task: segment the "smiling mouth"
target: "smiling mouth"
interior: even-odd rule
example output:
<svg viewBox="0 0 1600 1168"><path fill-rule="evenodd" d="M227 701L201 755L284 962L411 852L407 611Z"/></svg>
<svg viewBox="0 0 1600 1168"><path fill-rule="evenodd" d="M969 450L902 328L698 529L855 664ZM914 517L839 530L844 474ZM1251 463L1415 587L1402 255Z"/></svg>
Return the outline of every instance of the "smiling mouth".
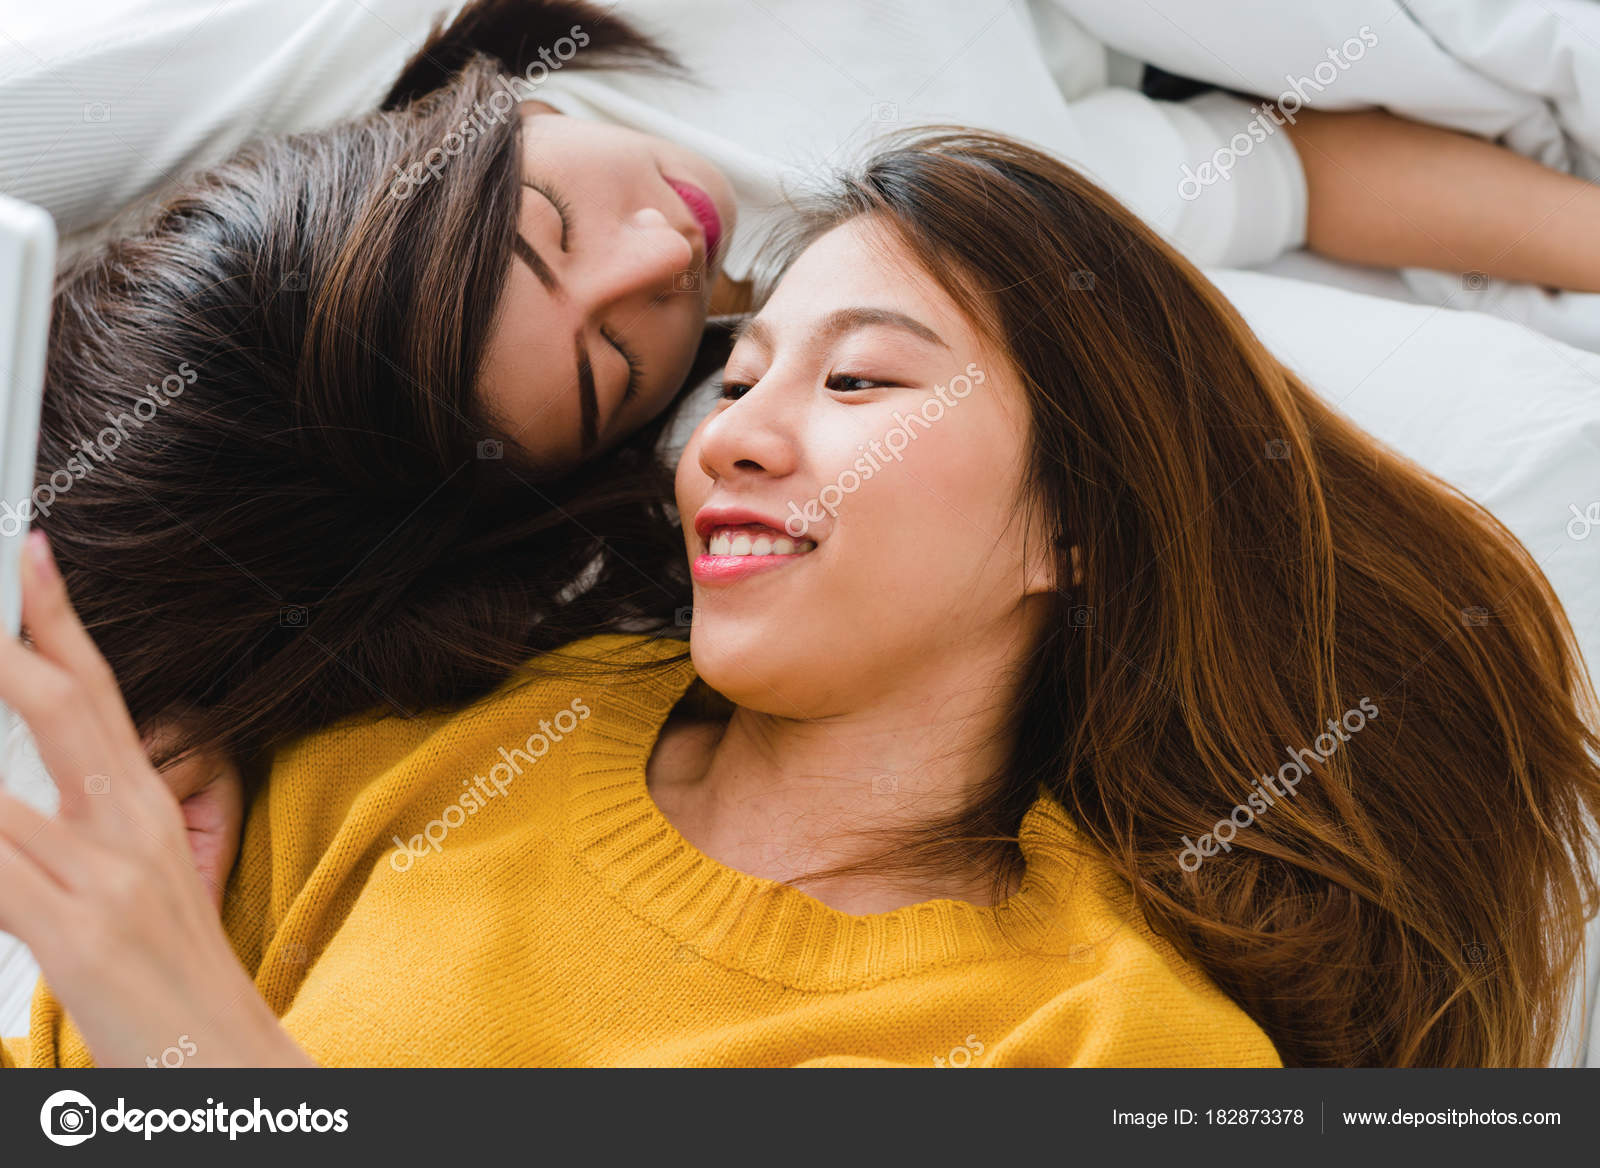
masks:
<svg viewBox="0 0 1600 1168"><path fill-rule="evenodd" d="M775 528L760 523L716 524L702 529L706 552L692 558L691 574L698 585L732 584L756 575L781 570L800 562L817 547L816 541L808 539L797 539Z"/></svg>

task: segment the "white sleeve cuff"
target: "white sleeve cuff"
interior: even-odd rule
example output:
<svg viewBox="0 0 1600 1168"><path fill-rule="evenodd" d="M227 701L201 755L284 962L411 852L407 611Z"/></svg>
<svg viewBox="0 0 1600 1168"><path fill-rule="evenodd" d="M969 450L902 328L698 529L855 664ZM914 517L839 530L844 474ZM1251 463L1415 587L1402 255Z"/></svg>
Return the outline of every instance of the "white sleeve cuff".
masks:
<svg viewBox="0 0 1600 1168"><path fill-rule="evenodd" d="M1284 125L1255 104L1222 92L1212 92L1182 103L1159 103L1184 143L1178 195L1186 205L1175 233L1177 244L1190 256L1204 256L1206 265L1245 267L1265 263L1304 245L1306 234L1307 192L1303 167Z"/></svg>

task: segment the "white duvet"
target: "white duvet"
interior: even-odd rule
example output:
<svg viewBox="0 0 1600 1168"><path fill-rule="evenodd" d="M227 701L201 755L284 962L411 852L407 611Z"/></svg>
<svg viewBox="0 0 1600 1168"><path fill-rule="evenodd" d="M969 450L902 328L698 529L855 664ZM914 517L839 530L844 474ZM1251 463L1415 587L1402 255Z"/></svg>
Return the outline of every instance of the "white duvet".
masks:
<svg viewBox="0 0 1600 1168"><path fill-rule="evenodd" d="M1272 98L1290 91L1311 107L1332 110L1383 107L1396 114L1492 139L1532 158L1591 181L1600 180L1600 3L1591 0L1317 0L1314 5L1251 0L1047 0L1070 14L1102 41L1131 57L1226 88ZM1546 293L1542 288L1494 281L1464 287L1459 275L1417 270L1401 273L1410 294L1423 302L1489 312L1530 325L1573 344L1600 352L1600 294ZM1330 77L1328 55L1365 30L1370 30L1357 58Z"/></svg>

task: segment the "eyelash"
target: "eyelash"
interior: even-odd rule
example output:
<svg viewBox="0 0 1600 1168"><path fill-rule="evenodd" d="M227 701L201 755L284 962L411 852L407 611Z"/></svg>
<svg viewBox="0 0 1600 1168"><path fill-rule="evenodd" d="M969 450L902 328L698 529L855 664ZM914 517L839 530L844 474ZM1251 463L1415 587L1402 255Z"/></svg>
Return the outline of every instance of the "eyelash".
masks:
<svg viewBox="0 0 1600 1168"><path fill-rule="evenodd" d="M861 392L866 389L887 387L891 383L875 379L842 373L833 373L827 379L825 384L828 389L843 393ZM721 384L721 397L726 400L736 400L753 387L749 384L724 380ZM835 383L841 381L852 381L869 383L864 386L846 390Z"/></svg>
<svg viewBox="0 0 1600 1168"><path fill-rule="evenodd" d="M561 234L560 247L563 252L567 252L570 231L571 211L570 204L554 189L537 182L530 182L528 185L546 199L557 212L561 226Z"/></svg>
<svg viewBox="0 0 1600 1168"><path fill-rule="evenodd" d="M602 328L601 334L623 357L628 366L629 374L623 397L623 401L630 401L637 395L643 375L643 366L637 357L616 337Z"/></svg>

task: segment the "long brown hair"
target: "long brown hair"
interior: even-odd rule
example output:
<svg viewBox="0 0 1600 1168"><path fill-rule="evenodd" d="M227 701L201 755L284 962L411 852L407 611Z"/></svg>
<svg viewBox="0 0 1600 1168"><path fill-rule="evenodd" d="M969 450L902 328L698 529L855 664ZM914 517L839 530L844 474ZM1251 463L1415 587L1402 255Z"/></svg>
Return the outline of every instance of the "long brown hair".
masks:
<svg viewBox="0 0 1600 1168"><path fill-rule="evenodd" d="M204 742L242 755L359 712L403 713L464 702L497 684L529 656L605 628L669 627L688 590L653 446L659 426L560 482L547 482L482 410L476 376L511 261L521 177L519 118L488 119L506 74L538 65L537 50L581 27L588 42L565 68L671 59L621 20L584 3L478 0L430 38L394 85L383 109L326 130L265 140L186 182L134 228L86 254L60 274L55 295L35 500L76 602L141 725L181 717L187 745ZM475 130L434 180L394 190L429 152L470 122Z"/></svg>
<svg viewBox="0 0 1600 1168"><path fill-rule="evenodd" d="M1262 1025L1287 1065L1526 1065L1547 1062L1563 1022L1584 923L1596 903L1591 834L1600 800L1591 690L1563 612L1532 558L1488 512L1342 418L1269 354L1214 286L1132 214L1071 168L1000 136L947 130L881 154L799 222L780 258L856 215L879 219L1011 358L1030 401L1032 441L1027 494L1054 538L1060 581L1047 631L1031 655L1015 716L1013 757L962 813L896 844L899 859L947 866L955 851L1014 870L1019 821L1043 783L1127 879L1147 919ZM1334 727L1346 729L1289 794L1265 802L1260 783ZM1244 829L1207 834L1240 807L1261 808ZM1203 839L1199 860L1184 860L1185 843Z"/></svg>

